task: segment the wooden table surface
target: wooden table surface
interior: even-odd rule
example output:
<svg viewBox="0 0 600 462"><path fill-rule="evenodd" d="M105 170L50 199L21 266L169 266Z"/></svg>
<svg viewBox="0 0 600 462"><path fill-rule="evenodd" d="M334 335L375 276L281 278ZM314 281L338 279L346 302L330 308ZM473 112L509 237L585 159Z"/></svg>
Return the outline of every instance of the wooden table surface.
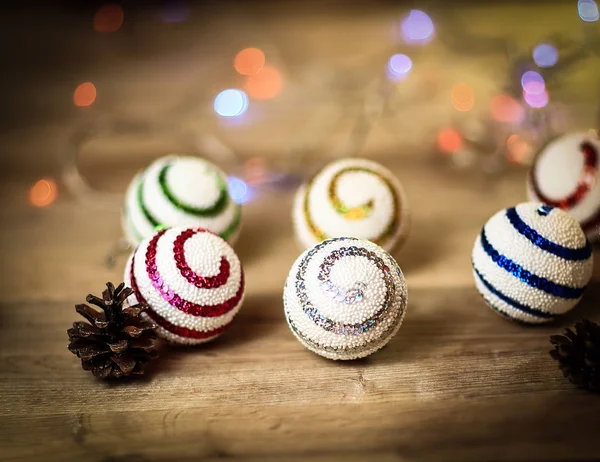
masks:
<svg viewBox="0 0 600 462"><path fill-rule="evenodd" d="M2 197L9 199L2 209L2 296L0 348L0 460L165 460L372 460L376 455L379 460L587 460L600 457L598 442L599 396L575 389L564 379L549 355L549 336L583 315L598 320L599 272L580 306L563 320L547 326L526 327L503 320L484 305L474 287L470 269L470 247L484 220L498 209L523 200L524 171L514 171L491 183L477 174L470 178L417 161L400 165L387 163L404 182L413 210L413 229L408 242L395 256L406 274L409 291L408 313L398 335L383 350L364 360L344 363L325 360L304 349L291 334L284 319L281 296L285 275L299 252L294 242L289 217L291 193L265 194L245 207L243 236L236 247L247 273L247 299L232 328L213 343L197 348L161 348L162 355L143 380L105 383L82 371L78 359L68 352L66 330L77 317L72 305L82 301L88 292L100 293L105 280L120 281L125 256L110 270L102 260L120 234L117 210L100 212L64 196L46 210L28 207L25 200L28 185L15 181L2 183Z"/></svg>
<svg viewBox="0 0 600 462"><path fill-rule="evenodd" d="M299 251L294 242L290 217L293 190L264 191L244 206L243 231L236 248L247 274L247 298L231 329L211 344L196 348L161 347L161 355L143 379L109 383L96 380L67 349L67 330L78 317L73 307L89 293L100 294L106 281L121 282L126 256L122 254L111 268L103 262L121 234L119 218L120 194L103 209L75 199L60 182L58 201L43 209L28 204L29 187L41 176L57 172L56 159L77 116L61 105L72 96L73 81L60 79L28 87L51 113L52 121L35 123L0 135L0 151L11 154L3 159L0 192L0 460L136 462L168 460L321 461L331 460L434 461L567 461L600 460L599 430L600 396L573 388L550 358L548 337L583 317L600 320L600 270L597 265L591 286L578 308L554 324L527 328L502 319L484 305L474 286L470 266L471 247L483 223L497 210L524 201L525 169L513 168L494 178L477 171L458 171L432 159L426 133L409 149L381 148L376 136L361 154L378 159L394 171L403 182L412 208L413 226L407 243L394 254L406 276L409 290L407 315L397 336L382 350L369 358L346 363L329 361L312 354L297 342L285 323L282 304L283 282ZM169 81L185 64L176 60L151 63L94 70L99 89L99 106L133 107L143 112L164 96L151 81ZM335 22L326 18L313 23L308 16L272 28L285 43L285 31L297 38L305 27L313 41L309 52L292 39L286 45L298 53L335 53L354 41L358 48L382 37L364 32L379 19L347 19L345 40L329 41ZM119 145L105 165L90 170L90 182L121 194L132 172L117 167L131 146ZM253 156L265 145L288 135L268 125L244 133L239 151ZM525 28L524 12L519 13L523 28L510 21L512 35L527 30L528 37L541 36ZM485 19L507 10L496 4L491 14L475 16ZM568 16L555 1L553 18ZM311 163L317 168L328 160L316 155ZM462 76L474 69L461 61ZM151 143L153 154L164 148ZM424 122L439 126L429 115ZM320 49L321 41L332 49Z"/></svg>

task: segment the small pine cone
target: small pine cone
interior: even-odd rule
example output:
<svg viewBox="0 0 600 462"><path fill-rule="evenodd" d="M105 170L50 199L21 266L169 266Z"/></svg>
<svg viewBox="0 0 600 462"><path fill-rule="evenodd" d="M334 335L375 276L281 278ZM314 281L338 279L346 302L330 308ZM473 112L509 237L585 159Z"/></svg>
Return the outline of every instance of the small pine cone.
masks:
<svg viewBox="0 0 600 462"><path fill-rule="evenodd" d="M564 335L554 335L550 337L550 341L554 345L554 349L550 351L550 355L559 363L559 367L566 378L579 387L595 391L600 391L600 325L588 320L583 320L576 323L573 330L567 328Z"/></svg>
<svg viewBox="0 0 600 462"><path fill-rule="evenodd" d="M109 281L101 299L90 294L85 301L101 308L101 313L85 304L76 305L76 311L89 322L76 322L67 331L70 341L68 349L81 359L83 369L91 371L97 378L118 378L131 375L142 375L147 363L158 356L155 347L156 334L152 323L142 319L140 313L147 309L147 305L139 304L123 308L123 303L134 292L129 288L125 288L123 282L116 288Z"/></svg>

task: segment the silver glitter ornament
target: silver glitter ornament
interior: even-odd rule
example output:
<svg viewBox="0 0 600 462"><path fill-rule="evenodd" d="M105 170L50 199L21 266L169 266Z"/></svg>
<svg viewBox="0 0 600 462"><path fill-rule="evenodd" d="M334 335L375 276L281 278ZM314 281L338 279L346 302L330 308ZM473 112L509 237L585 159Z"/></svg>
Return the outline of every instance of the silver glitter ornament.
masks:
<svg viewBox="0 0 600 462"><path fill-rule="evenodd" d="M403 274L393 257L381 247L367 240L343 237L326 240L306 251L297 259L289 273L284 290L284 309L290 328L299 341L310 350L326 358L337 360L348 360L368 356L387 344L399 329L406 309L407 299L407 290Z"/></svg>

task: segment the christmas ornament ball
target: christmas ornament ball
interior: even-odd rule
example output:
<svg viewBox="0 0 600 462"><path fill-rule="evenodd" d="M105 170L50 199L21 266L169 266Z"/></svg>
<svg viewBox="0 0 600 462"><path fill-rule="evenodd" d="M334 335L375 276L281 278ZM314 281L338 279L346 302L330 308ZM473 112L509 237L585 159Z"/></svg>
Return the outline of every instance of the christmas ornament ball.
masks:
<svg viewBox="0 0 600 462"><path fill-rule="evenodd" d="M241 220L241 209L229 195L227 177L222 170L210 162L199 157L170 155L157 160L143 171L137 174L131 182L126 193L122 219L124 233L133 246L137 246L143 239L150 237L159 229L177 226L205 228L219 235L233 245L238 237Z"/></svg>
<svg viewBox="0 0 600 462"><path fill-rule="evenodd" d="M592 275L593 259L590 245L578 222L562 210L548 205L528 202L500 211L490 218L475 241L472 256L472 262L476 287L489 306L503 316L525 323L540 323L549 321L570 310L578 303Z"/></svg>
<svg viewBox="0 0 600 462"><path fill-rule="evenodd" d="M143 313L156 324L159 337L176 344L198 344L212 340L228 328L242 305L245 289L243 268L233 249L225 240L203 228L167 228L159 231L152 237L143 241L127 262L124 279L134 292L129 299L129 303L147 303L150 308Z"/></svg>
<svg viewBox="0 0 600 462"><path fill-rule="evenodd" d="M388 252L370 241L343 237L326 240L305 251L292 266L284 288L284 310L289 327L297 338L306 348L326 358L337 360L349 360L368 356L381 348L389 342L399 329L406 309L407 299L407 289L403 275L398 265Z"/></svg>
<svg viewBox="0 0 600 462"><path fill-rule="evenodd" d="M366 159L348 158L335 161L327 165L306 184L300 187L296 194L292 213L296 237L301 247L306 249L324 240L334 237L355 237L370 240L389 251L401 243L407 235L409 226L409 214L406 198L399 180L387 169L378 163Z"/></svg>
<svg viewBox="0 0 600 462"><path fill-rule="evenodd" d="M537 156L528 176L527 187L529 200L543 203L563 209L578 221L586 234L591 241L600 241L600 197L599 164L600 142L586 133L570 133L557 138L548 144Z"/></svg>

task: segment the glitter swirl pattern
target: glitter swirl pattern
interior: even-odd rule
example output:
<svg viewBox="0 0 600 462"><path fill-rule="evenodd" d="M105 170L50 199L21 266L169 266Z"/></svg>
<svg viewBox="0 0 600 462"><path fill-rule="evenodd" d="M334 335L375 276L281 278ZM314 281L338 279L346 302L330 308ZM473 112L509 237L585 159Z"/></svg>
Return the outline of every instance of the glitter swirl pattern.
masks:
<svg viewBox="0 0 600 462"><path fill-rule="evenodd" d="M373 161L352 158L339 160L328 165L297 191L293 212L296 237L306 249L328 238L347 236L367 239L389 250L402 242L408 232L408 209L401 185L391 172Z"/></svg>
<svg viewBox="0 0 600 462"><path fill-rule="evenodd" d="M151 239L143 241L133 254L127 267L125 277L134 290L131 302L144 301L150 306L147 315L161 328L157 331L161 337L174 343L195 344L211 340L228 328L242 305L245 288L243 269L235 252L223 239L204 229L198 228L169 228L157 232Z"/></svg>
<svg viewBox="0 0 600 462"><path fill-rule="evenodd" d="M374 263L382 271L386 292L384 302L378 311L370 318L360 323L348 324L333 321L322 314L311 301L306 289L304 280L307 267L314 254L320 250L325 244L320 244L307 254L301 263L296 278L296 284L297 296L305 312L315 324L328 331L342 335L357 335L365 332L377 325L387 312L391 300L395 294L395 286L390 273L390 269L380 257L365 249L354 246L346 247L333 251L326 257L317 277L321 281L327 281L332 266L337 261L346 256L356 256L365 258Z"/></svg>
<svg viewBox="0 0 600 462"><path fill-rule="evenodd" d="M566 211L578 221L589 239L593 241L600 241L600 183L599 179L600 171L600 143L588 134L575 132L565 134L552 140L538 154L527 178L527 192L530 200L540 202Z"/></svg>
<svg viewBox="0 0 600 462"><path fill-rule="evenodd" d="M136 247L143 239L151 237L157 230L175 226L196 226L208 229L230 242L235 242L239 233L241 221L241 207L233 201L229 195L226 175L217 167L204 159L188 156L167 156L156 161L137 175L131 182L125 197L122 223L127 239Z"/></svg>
<svg viewBox="0 0 600 462"><path fill-rule="evenodd" d="M289 327L301 343L314 352L331 359L352 359L369 355L384 346L395 334L400 326L406 307L406 287L402 273L394 260L384 249L369 241L352 238L335 238L319 243L299 257L289 274L284 291L284 307Z"/></svg>

